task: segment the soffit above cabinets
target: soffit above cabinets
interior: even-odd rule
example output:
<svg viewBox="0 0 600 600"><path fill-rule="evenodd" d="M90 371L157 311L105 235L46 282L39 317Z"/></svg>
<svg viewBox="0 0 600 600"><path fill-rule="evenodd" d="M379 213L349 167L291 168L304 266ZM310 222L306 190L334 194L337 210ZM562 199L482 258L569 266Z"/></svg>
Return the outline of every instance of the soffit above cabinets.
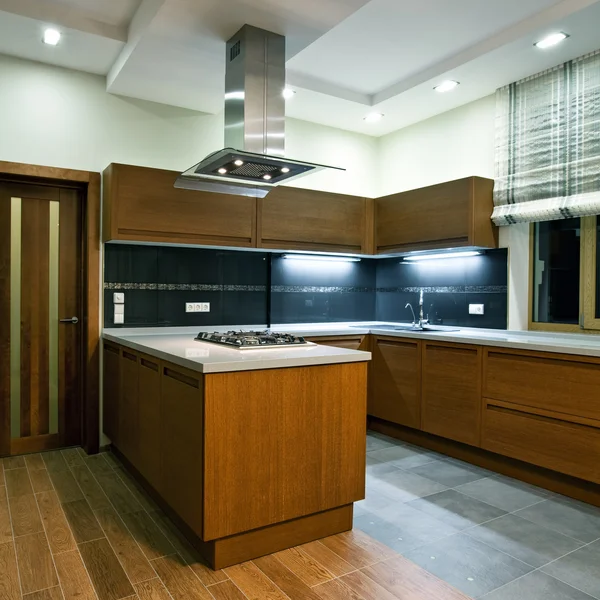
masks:
<svg viewBox="0 0 600 600"><path fill-rule="evenodd" d="M379 136L493 93L499 87L598 48L597 25L600 20L600 0L423 0L419 2L408 0L270 0L109 0L0 0L0 53L106 76L106 89L111 93L209 113L220 113L223 105L225 41L246 23L287 36L287 82L296 92L285 108L287 116L375 136ZM534 42L555 29L568 32L571 36L561 45L545 51L532 47ZM57 47L48 47L41 43L42 30L50 25L60 28L63 38ZM446 79L461 81L457 89L444 95L433 92L433 86ZM376 123L365 122L364 116L373 111L386 115Z"/></svg>

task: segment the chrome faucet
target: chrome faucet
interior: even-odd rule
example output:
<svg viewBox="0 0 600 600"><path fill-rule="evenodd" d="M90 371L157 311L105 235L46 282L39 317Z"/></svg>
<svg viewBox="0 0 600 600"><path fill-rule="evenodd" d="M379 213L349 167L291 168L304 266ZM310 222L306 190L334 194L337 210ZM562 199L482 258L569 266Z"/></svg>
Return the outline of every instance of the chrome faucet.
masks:
<svg viewBox="0 0 600 600"><path fill-rule="evenodd" d="M413 307L410 302L405 305L405 308L410 308L413 318L413 327L423 329L425 325L429 325L429 315L426 319L424 316L423 309L423 291L421 288L419 298L419 319L417 323L417 321Z"/></svg>

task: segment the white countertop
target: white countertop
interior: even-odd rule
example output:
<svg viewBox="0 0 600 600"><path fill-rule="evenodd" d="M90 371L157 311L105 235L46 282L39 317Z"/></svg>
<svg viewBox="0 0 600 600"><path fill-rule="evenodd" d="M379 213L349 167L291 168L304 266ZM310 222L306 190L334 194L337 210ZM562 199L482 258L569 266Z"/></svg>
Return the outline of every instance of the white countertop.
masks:
<svg viewBox="0 0 600 600"><path fill-rule="evenodd" d="M181 366L207 373L328 364L370 360L370 353L320 345L296 347L241 350L193 340L199 331L226 331L232 329L265 329L265 324L244 326L148 328L121 328L105 329L103 333L104 338L172 362ZM373 334L418 339L463 343L585 356L600 357L600 335L576 334L449 327L442 331L418 332L386 329L407 323L367 322L363 323L344 323L273 325L271 330L288 332L308 337Z"/></svg>
<svg viewBox="0 0 600 600"><path fill-rule="evenodd" d="M243 349L231 348L207 342L195 341L195 337L199 331L228 331L233 326L200 328L196 327L127 329L123 328L104 329L103 338L141 352L202 373L213 373L346 363L367 361L371 359L371 353L314 344L292 347L257 349ZM242 327L247 330L253 327ZM236 329L243 328L236 325Z"/></svg>

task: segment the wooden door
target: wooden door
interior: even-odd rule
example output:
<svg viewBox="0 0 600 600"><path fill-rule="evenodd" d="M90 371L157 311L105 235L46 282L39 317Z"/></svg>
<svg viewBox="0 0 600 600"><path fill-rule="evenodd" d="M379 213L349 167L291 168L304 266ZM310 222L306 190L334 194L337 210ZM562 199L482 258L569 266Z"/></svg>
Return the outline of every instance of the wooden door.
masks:
<svg viewBox="0 0 600 600"><path fill-rule="evenodd" d="M376 337L372 347L372 360L370 364L370 383L368 409L368 414L394 423L420 429L421 346L418 340Z"/></svg>
<svg viewBox="0 0 600 600"><path fill-rule="evenodd" d="M0 454L16 454L81 443L81 323L70 319L82 317L82 272L81 199L77 189L47 185L31 185L22 183L0 182Z"/></svg>

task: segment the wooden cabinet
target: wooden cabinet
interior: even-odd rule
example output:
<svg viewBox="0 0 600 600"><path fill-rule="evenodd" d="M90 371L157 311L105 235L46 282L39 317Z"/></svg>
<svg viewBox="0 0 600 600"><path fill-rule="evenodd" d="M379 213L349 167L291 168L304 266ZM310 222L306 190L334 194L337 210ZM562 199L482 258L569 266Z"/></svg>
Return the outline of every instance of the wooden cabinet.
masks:
<svg viewBox="0 0 600 600"><path fill-rule="evenodd" d="M349 335L343 336L324 336L305 338L309 341L318 344L354 350L362 350L369 351L368 336L362 335L357 335L355 336Z"/></svg>
<svg viewBox="0 0 600 600"><path fill-rule="evenodd" d="M362 197L338 194L284 186L278 186L259 202L259 226L258 247L287 250L307 250L328 252L373 253L373 200Z"/></svg>
<svg viewBox="0 0 600 600"><path fill-rule="evenodd" d="M161 443L162 495L171 507L193 530L200 537L204 538L202 505L204 460L203 453L203 423L204 407L202 374L163 362L161 369L161 412L162 424Z"/></svg>
<svg viewBox="0 0 600 600"><path fill-rule="evenodd" d="M104 241L118 240L164 242L186 244L250 247L256 246L256 199L232 195L177 189L173 187L178 172L118 164L111 164L103 173L103 223Z"/></svg>
<svg viewBox="0 0 600 600"><path fill-rule="evenodd" d="M465 344L455 344L431 342L423 342L422 375L422 429L427 432L471 445L479 445L481 425L481 390L482 348Z"/></svg>
<svg viewBox="0 0 600 600"><path fill-rule="evenodd" d="M160 360L140 353L138 372L138 394L139 398L138 413L138 430L139 452L137 468L140 472L159 493L163 493L161 459L162 440L161 435L162 428L161 409L161 365Z"/></svg>
<svg viewBox="0 0 600 600"><path fill-rule="evenodd" d="M103 348L103 433L115 444L119 438L119 416L120 396L121 392L120 387L120 347L104 340Z"/></svg>
<svg viewBox="0 0 600 600"><path fill-rule="evenodd" d="M478 177L470 177L378 198L375 202L376 242L376 253L385 253L468 246L494 248L498 246L497 228L490 219L493 208L493 181Z"/></svg>
<svg viewBox="0 0 600 600"><path fill-rule="evenodd" d="M376 336L373 340L371 347L372 355L369 376L370 381L369 390L368 414L394 423L416 428L420 428L421 412L421 342L416 340Z"/></svg>
<svg viewBox="0 0 600 600"><path fill-rule="evenodd" d="M119 415L119 432L118 445L122 452L127 455L132 464L138 468L139 462L139 395L138 391L139 373L138 367L139 363L138 354L130 349L122 348L120 363L120 381L121 385Z"/></svg>

